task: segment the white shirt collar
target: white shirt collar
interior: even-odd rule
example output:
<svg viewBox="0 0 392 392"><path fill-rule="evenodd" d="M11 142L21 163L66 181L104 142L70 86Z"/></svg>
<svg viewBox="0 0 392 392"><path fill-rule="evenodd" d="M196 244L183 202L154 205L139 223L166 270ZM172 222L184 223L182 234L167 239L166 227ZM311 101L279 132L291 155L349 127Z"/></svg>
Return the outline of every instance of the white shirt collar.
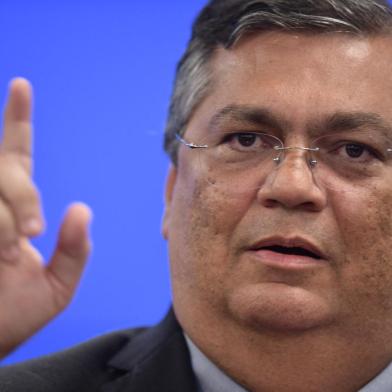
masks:
<svg viewBox="0 0 392 392"><path fill-rule="evenodd" d="M204 355L186 334L184 334L190 352L192 367L198 383L199 388L199 392L248 392L246 390L235 382L229 377ZM384 370L365 386L357 392L392 392L392 362Z"/></svg>
<svg viewBox="0 0 392 392"><path fill-rule="evenodd" d="M391 392L392 390L392 363L390 363L387 367L372 380L365 386L358 391L359 392Z"/></svg>
<svg viewBox="0 0 392 392"><path fill-rule="evenodd" d="M205 356L196 345L192 341L185 333L185 338L190 352L192 367L195 374L200 392L248 392L237 384Z"/></svg>

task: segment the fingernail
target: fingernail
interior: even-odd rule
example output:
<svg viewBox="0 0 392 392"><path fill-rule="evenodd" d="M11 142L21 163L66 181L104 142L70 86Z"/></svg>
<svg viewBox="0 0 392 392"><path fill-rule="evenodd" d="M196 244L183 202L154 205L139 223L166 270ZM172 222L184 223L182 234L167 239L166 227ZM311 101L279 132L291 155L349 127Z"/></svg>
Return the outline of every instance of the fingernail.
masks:
<svg viewBox="0 0 392 392"><path fill-rule="evenodd" d="M38 234L41 230L42 226L41 221L35 218L31 218L23 223L23 228L22 226L23 232L27 235L33 235Z"/></svg>
<svg viewBox="0 0 392 392"><path fill-rule="evenodd" d="M0 255L1 253L1 258L7 261L13 261L17 259L20 253L19 248L17 245L11 245L1 250Z"/></svg>

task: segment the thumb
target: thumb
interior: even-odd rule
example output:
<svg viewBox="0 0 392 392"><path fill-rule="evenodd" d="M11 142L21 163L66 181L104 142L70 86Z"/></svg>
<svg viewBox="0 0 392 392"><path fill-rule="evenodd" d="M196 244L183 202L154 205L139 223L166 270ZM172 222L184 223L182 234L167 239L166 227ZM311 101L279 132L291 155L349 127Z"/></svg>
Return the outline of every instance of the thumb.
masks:
<svg viewBox="0 0 392 392"><path fill-rule="evenodd" d="M89 235L89 225L92 215L91 210L85 204L79 203L75 203L68 208L61 226L55 251L48 265L47 270L54 285L60 295L59 299L63 306L67 304L76 288L81 276L89 254L91 246Z"/></svg>

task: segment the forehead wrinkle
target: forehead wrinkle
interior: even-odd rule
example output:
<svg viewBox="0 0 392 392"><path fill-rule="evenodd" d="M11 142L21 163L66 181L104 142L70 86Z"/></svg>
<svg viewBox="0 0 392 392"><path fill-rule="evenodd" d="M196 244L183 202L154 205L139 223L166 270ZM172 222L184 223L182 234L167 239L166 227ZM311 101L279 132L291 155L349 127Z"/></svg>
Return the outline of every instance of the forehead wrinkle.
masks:
<svg viewBox="0 0 392 392"><path fill-rule="evenodd" d="M228 105L213 115L209 123L209 128L211 129L218 128L229 121L249 124L255 126L267 126L282 134L292 127L289 123L283 116L275 114L269 108L247 105Z"/></svg>

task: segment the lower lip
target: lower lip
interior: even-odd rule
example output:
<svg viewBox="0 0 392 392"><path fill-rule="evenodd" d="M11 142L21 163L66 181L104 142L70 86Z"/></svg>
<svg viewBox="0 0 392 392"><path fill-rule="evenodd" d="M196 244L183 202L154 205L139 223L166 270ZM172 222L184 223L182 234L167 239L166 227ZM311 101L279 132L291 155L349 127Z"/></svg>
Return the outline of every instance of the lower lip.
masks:
<svg viewBox="0 0 392 392"><path fill-rule="evenodd" d="M268 250L259 250L255 251L251 251L254 256L262 263L267 266L277 268L292 270L298 270L319 267L326 265L326 261L322 259L317 259L310 257L297 255L293 255L283 254L276 252Z"/></svg>

